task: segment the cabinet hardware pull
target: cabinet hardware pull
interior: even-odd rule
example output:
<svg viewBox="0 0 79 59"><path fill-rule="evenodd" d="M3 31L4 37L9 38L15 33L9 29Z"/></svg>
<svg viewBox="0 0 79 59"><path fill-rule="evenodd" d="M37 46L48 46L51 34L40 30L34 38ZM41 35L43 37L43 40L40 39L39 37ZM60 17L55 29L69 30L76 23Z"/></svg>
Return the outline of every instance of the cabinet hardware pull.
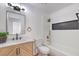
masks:
<svg viewBox="0 0 79 59"><path fill-rule="evenodd" d="M18 51L20 55L20 48L18 48Z"/></svg>
<svg viewBox="0 0 79 59"><path fill-rule="evenodd" d="M18 48L16 48L16 55L18 55Z"/></svg>
<svg viewBox="0 0 79 59"><path fill-rule="evenodd" d="M16 48L16 55L19 55L20 53L20 48Z"/></svg>

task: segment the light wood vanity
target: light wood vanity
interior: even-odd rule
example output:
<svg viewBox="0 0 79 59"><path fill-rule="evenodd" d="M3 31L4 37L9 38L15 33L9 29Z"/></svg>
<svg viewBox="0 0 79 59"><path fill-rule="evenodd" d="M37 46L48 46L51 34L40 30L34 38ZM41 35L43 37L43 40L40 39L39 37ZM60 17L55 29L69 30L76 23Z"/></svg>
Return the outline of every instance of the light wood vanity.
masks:
<svg viewBox="0 0 79 59"><path fill-rule="evenodd" d="M27 42L28 41L24 42L22 44L22 42L17 44L9 45L11 46L0 47L0 56L32 56L36 54L35 51L35 41L29 41Z"/></svg>

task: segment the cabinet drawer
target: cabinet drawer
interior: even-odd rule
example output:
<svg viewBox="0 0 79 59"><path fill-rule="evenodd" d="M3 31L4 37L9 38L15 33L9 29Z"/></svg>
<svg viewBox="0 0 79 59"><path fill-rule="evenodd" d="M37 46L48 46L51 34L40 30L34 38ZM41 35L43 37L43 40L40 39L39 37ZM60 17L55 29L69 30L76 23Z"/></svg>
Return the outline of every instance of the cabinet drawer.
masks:
<svg viewBox="0 0 79 59"><path fill-rule="evenodd" d="M33 46L33 43L21 43L23 44L19 44L18 47L21 47L27 49L32 50Z"/></svg>

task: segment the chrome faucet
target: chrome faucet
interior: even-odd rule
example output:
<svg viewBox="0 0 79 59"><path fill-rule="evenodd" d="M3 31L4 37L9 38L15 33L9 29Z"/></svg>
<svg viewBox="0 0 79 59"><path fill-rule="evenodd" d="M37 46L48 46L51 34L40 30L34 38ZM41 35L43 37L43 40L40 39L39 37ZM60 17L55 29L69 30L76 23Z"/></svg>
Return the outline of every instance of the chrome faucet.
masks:
<svg viewBox="0 0 79 59"><path fill-rule="evenodd" d="M18 37L19 39L17 32L16 34L16 40L18 40Z"/></svg>
<svg viewBox="0 0 79 59"><path fill-rule="evenodd" d="M20 39L21 40L23 38L18 36L20 35L16 33L15 39L13 36L12 40L16 40Z"/></svg>

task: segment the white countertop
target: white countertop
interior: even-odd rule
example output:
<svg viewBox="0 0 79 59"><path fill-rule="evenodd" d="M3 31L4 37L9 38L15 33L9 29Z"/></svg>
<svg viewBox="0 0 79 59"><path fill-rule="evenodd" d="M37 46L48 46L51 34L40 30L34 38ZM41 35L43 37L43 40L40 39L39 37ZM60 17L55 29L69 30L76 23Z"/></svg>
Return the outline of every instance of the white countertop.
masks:
<svg viewBox="0 0 79 59"><path fill-rule="evenodd" d="M20 41L20 39L16 40L16 39L14 40L10 39L6 39L8 40L4 43L0 43L0 48L1 48L13 45L19 44L27 42L33 42L35 40L33 38L25 37L26 38L22 38Z"/></svg>

